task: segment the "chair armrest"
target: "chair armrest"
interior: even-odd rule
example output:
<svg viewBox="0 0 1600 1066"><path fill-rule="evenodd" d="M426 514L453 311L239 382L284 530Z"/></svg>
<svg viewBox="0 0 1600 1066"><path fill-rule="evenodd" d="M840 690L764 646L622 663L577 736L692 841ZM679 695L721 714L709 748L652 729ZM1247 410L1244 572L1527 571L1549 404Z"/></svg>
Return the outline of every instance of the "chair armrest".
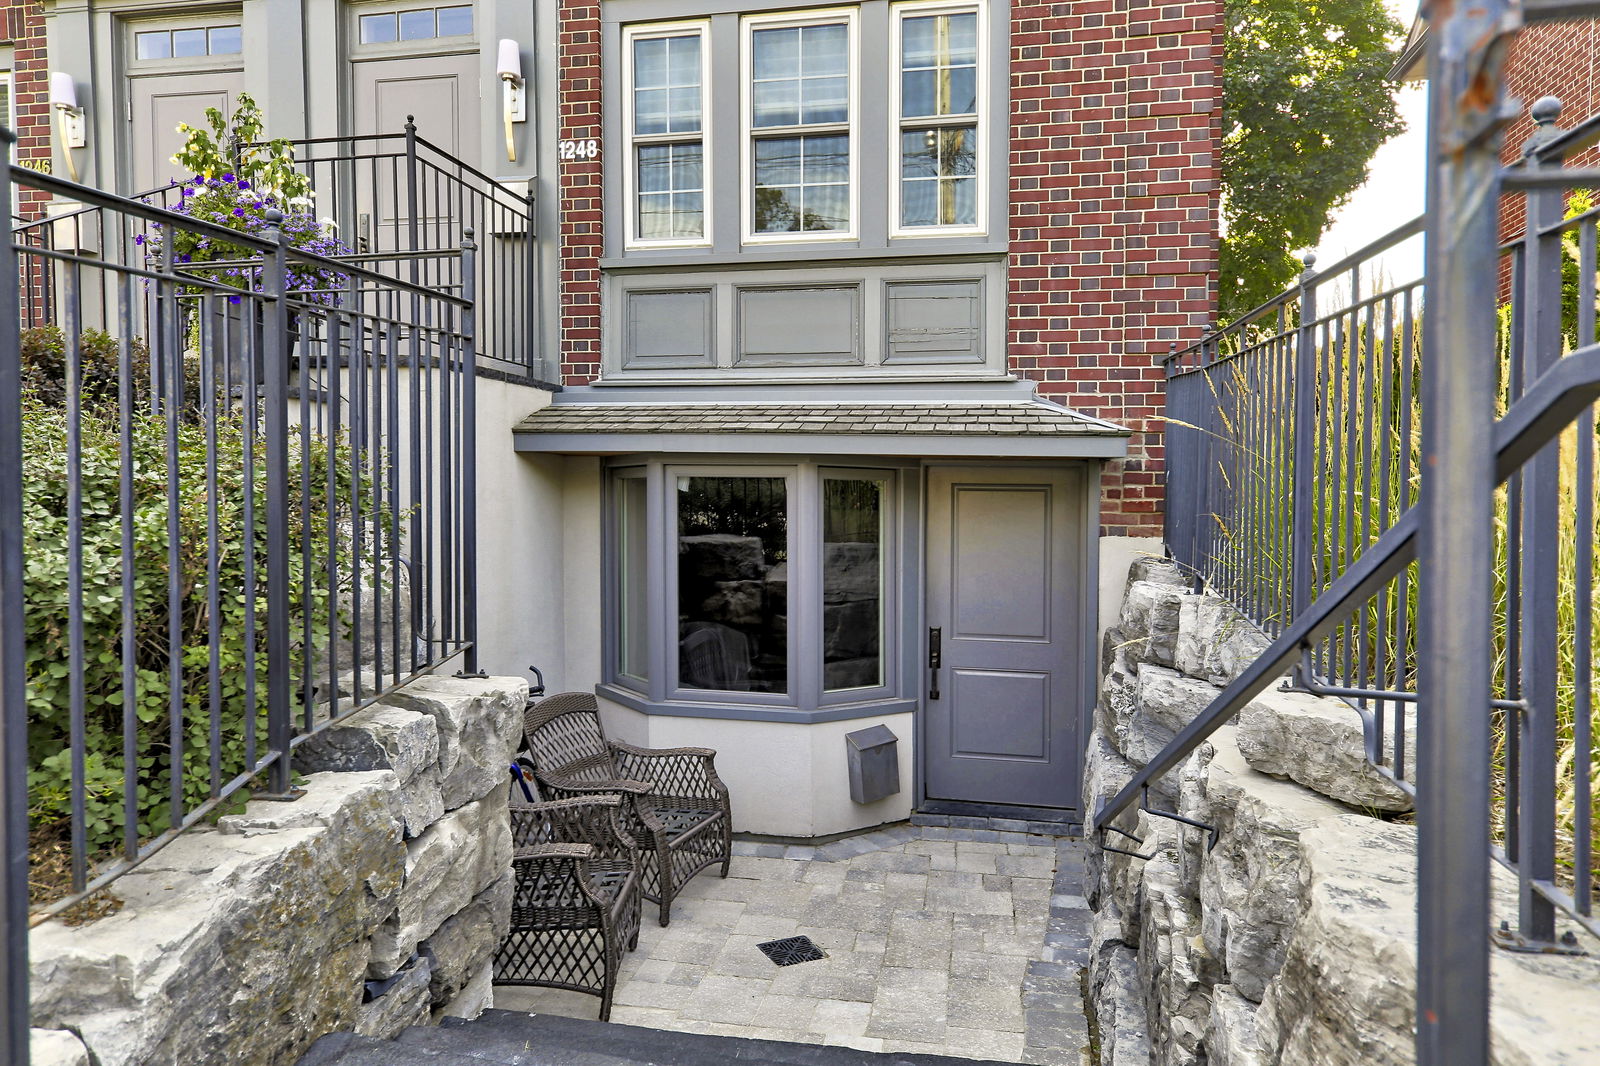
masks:
<svg viewBox="0 0 1600 1066"><path fill-rule="evenodd" d="M514 874L513 899L513 929L516 925L519 910L531 909L535 911L557 907L606 907L606 901L597 895L589 883L586 866L596 853L593 845L581 843L551 842L519 847L514 850L511 863Z"/></svg>
<svg viewBox="0 0 1600 1066"><path fill-rule="evenodd" d="M620 770L632 777L647 778L653 783L648 798L677 796L709 800L725 801L729 792L716 773L714 765L715 752L711 749L692 747L665 749L645 749L618 742L611 742L616 762Z"/></svg>
<svg viewBox="0 0 1600 1066"><path fill-rule="evenodd" d="M524 860L564 859L585 860L593 857L595 848L589 844L561 842L550 842L515 848L513 855L513 862Z"/></svg>

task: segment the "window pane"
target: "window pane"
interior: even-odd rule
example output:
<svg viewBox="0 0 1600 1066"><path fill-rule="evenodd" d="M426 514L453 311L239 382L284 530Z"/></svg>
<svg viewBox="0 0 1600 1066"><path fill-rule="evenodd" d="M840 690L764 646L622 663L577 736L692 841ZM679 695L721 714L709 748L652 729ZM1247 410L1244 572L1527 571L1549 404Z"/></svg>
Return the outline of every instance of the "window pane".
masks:
<svg viewBox="0 0 1600 1066"><path fill-rule="evenodd" d="M808 76L843 75L848 72L848 28L843 23L804 27L801 31L801 69Z"/></svg>
<svg viewBox="0 0 1600 1066"><path fill-rule="evenodd" d="M399 12L399 37L401 41L429 39L435 37L434 13L432 9L417 10Z"/></svg>
<svg viewBox="0 0 1600 1066"><path fill-rule="evenodd" d="M777 477L683 477L678 479L679 680L682 687L722 691L787 692L787 589L788 513L785 480Z"/></svg>
<svg viewBox="0 0 1600 1066"><path fill-rule="evenodd" d="M842 122L848 121L848 79L843 77L811 78L804 81L801 121L808 124Z"/></svg>
<svg viewBox="0 0 1600 1066"><path fill-rule="evenodd" d="M209 53L215 55L230 54L239 54L242 50L241 27L236 25L215 27L209 30Z"/></svg>
<svg viewBox="0 0 1600 1066"><path fill-rule="evenodd" d="M887 482L879 480L823 479L823 540L822 551L824 687L827 691L883 685L882 655L884 502Z"/></svg>
<svg viewBox="0 0 1600 1066"><path fill-rule="evenodd" d="M802 228L807 231L832 231L847 230L849 225L848 187L840 185L809 186L804 189Z"/></svg>
<svg viewBox="0 0 1600 1066"><path fill-rule="evenodd" d="M651 240L672 238L674 226L671 205L671 194L666 192L640 194L639 199L639 235L641 239Z"/></svg>
<svg viewBox="0 0 1600 1066"><path fill-rule="evenodd" d="M977 15L973 12L945 16L948 27L948 45L950 61L956 64L977 64Z"/></svg>
<svg viewBox="0 0 1600 1066"><path fill-rule="evenodd" d="M760 127L795 125L799 120L799 102L800 82L796 80L756 82L753 87L753 126Z"/></svg>
<svg viewBox="0 0 1600 1066"><path fill-rule="evenodd" d="M673 236L683 238L703 236L703 195L700 191L687 193L674 193L672 198L673 208Z"/></svg>
<svg viewBox="0 0 1600 1066"><path fill-rule="evenodd" d="M703 236L702 147L698 142L663 145L646 145L638 147L639 235L643 239L690 238Z"/></svg>
<svg viewBox="0 0 1600 1066"><path fill-rule="evenodd" d="M646 478L632 477L618 481L616 535L617 539L618 641L618 672L642 681L648 678L646 582L647 537L646 514Z"/></svg>
<svg viewBox="0 0 1600 1066"><path fill-rule="evenodd" d="M635 106L634 129L636 135L648 135L668 132L668 121L669 91L665 89L648 89L635 92Z"/></svg>
<svg viewBox="0 0 1600 1066"><path fill-rule="evenodd" d="M807 184L834 183L847 183L849 179L849 137L844 135L817 137L807 137L803 139L803 182Z"/></svg>
<svg viewBox="0 0 1600 1066"><path fill-rule="evenodd" d="M463 36L473 34L472 6L454 6L437 9L438 29L439 36Z"/></svg>
<svg viewBox="0 0 1600 1066"><path fill-rule="evenodd" d="M661 38L641 39L636 38L634 42L633 73L635 87L640 89L665 87L667 83L668 69L668 39Z"/></svg>
<svg viewBox="0 0 1600 1066"><path fill-rule="evenodd" d="M977 73L976 41L977 26L975 13L907 18L901 22L901 109L904 116L971 114L976 112Z"/></svg>
<svg viewBox="0 0 1600 1066"><path fill-rule="evenodd" d="M697 34L668 38L668 74L671 86L699 88L701 81L700 38Z"/></svg>
<svg viewBox="0 0 1600 1066"><path fill-rule="evenodd" d="M798 185L801 179L801 155L802 137L761 139L755 142L755 181L756 187Z"/></svg>
<svg viewBox="0 0 1600 1066"><path fill-rule="evenodd" d="M641 193L669 191L671 187L671 145L654 145L639 147L639 167L638 182Z"/></svg>
<svg viewBox="0 0 1600 1066"><path fill-rule="evenodd" d="M694 133L700 131L700 90L696 87L689 88L673 88L668 91L670 112L668 120L670 131L675 133L686 132Z"/></svg>
<svg viewBox="0 0 1600 1066"><path fill-rule="evenodd" d="M360 43L388 43L396 40L395 15L390 13L375 15L364 15L360 17Z"/></svg>
<svg viewBox="0 0 1600 1066"><path fill-rule="evenodd" d="M172 30L172 56L177 57L195 57L207 55L207 31L202 28L197 29Z"/></svg>
<svg viewBox="0 0 1600 1066"><path fill-rule="evenodd" d="M170 34L166 31L158 32L143 32L136 34L136 54L138 59L156 59L169 58L171 54Z"/></svg>
<svg viewBox="0 0 1600 1066"><path fill-rule="evenodd" d="M764 138L755 142L755 228L757 232L828 231L849 229L849 139L846 134L802 137Z"/></svg>
<svg viewBox="0 0 1600 1066"><path fill-rule="evenodd" d="M798 28L759 29L752 33L753 77L758 80L777 78L794 78L799 76L800 32Z"/></svg>
<svg viewBox="0 0 1600 1066"><path fill-rule="evenodd" d="M0 125L12 126L11 110L11 72L7 70L0 70Z"/></svg>
<svg viewBox="0 0 1600 1066"><path fill-rule="evenodd" d="M800 190L798 186L783 187L764 187L755 189L754 218L756 232L764 233L797 231L801 229Z"/></svg>
<svg viewBox="0 0 1600 1066"><path fill-rule="evenodd" d="M935 130L911 130L902 132L901 197L902 203L901 224L905 226L972 225L976 223L976 165L977 131L975 127L958 127Z"/></svg>

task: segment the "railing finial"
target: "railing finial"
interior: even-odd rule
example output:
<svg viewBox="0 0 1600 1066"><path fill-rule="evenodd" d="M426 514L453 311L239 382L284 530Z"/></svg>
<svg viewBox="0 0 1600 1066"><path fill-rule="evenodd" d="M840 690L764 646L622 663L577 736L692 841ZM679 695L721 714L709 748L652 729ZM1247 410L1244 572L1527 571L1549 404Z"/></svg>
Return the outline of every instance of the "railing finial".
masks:
<svg viewBox="0 0 1600 1066"><path fill-rule="evenodd" d="M1557 123L1564 106L1560 98L1553 95L1547 95L1535 101L1529 109L1529 115L1535 125L1534 131L1523 146L1522 154L1525 159L1537 153L1541 146L1562 132Z"/></svg>

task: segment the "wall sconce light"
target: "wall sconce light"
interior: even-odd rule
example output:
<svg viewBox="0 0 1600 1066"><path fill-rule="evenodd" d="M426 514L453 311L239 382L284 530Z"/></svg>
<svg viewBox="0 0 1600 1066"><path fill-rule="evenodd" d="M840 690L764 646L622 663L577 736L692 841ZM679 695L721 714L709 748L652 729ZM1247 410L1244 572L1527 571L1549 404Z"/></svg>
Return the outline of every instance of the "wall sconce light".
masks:
<svg viewBox="0 0 1600 1066"><path fill-rule="evenodd" d="M86 142L86 125L84 109L79 105L74 80L69 72L52 72L50 76L50 99L57 118L57 127L72 180L80 181L73 150L85 148Z"/></svg>
<svg viewBox="0 0 1600 1066"><path fill-rule="evenodd" d="M516 41L511 39L503 39L499 41L498 62L498 74L503 84L503 108L508 162L517 162L513 128L513 123L526 122L526 87L522 72L520 47Z"/></svg>

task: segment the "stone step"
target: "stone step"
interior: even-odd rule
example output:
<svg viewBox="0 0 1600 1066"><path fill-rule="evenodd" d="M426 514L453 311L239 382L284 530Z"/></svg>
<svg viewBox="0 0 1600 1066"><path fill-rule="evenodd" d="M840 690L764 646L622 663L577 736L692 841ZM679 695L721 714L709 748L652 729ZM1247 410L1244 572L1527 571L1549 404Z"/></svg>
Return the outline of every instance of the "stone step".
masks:
<svg viewBox="0 0 1600 1066"><path fill-rule="evenodd" d="M470 1023L407 1029L394 1042L333 1033L316 1042L297 1066L1015 1066L992 1061L906 1053L872 1053L841 1047L666 1031L628 1025L490 1009Z"/></svg>

